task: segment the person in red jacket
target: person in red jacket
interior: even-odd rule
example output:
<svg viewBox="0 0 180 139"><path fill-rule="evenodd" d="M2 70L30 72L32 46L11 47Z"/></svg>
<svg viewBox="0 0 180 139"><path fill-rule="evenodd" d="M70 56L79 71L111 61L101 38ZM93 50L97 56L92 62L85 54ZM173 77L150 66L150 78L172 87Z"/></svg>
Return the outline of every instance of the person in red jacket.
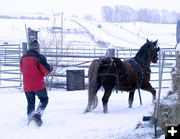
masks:
<svg viewBox="0 0 180 139"><path fill-rule="evenodd" d="M29 45L29 49L28 52L24 55L22 57L20 61L20 66L23 77L23 87L27 100L28 105L27 108L28 124L30 123L33 118L36 122L38 122L34 119L38 119L40 121L39 125L42 125L42 121L41 118L48 103L48 98L46 86L45 82L44 77L50 73L53 69L47 62L46 57L41 54L40 53L40 49L39 44L37 40L33 40ZM35 112L35 96L39 97L40 102Z"/></svg>

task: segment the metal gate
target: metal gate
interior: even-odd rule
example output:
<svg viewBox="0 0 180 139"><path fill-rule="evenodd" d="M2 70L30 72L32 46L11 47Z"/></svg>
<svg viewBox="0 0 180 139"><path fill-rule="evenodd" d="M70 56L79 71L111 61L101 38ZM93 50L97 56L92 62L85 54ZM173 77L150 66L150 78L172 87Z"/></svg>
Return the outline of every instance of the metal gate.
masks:
<svg viewBox="0 0 180 139"><path fill-rule="evenodd" d="M20 71L20 59L22 54L20 44L13 44L9 45L0 45L0 87L21 87L22 85L22 77ZM162 67L162 85L161 87L165 89L169 88L171 83L171 71L174 65L172 65L176 62L175 59L175 48L168 48L164 49L161 49L161 51L159 54L160 56L157 64L151 64L152 73L151 76L151 80L152 86L156 88L157 90L159 87L159 75L160 61L164 60ZM115 56L120 58L123 60L134 56L138 50L138 49L122 49L120 50L116 50L115 55ZM87 76L87 72L86 71L83 75L85 79ZM66 75L57 75L62 78L68 76ZM97 54L92 52L91 57L95 54L94 58L95 58ZM88 68L88 64L86 67L82 67L82 68L87 70ZM79 55L81 54L76 54L78 55L77 60L79 59L80 61ZM162 52L164 53L164 57L162 57ZM60 62L64 64L63 60ZM83 56L87 58L87 55ZM61 68L64 65L60 65ZM69 54L67 57L69 58ZM73 57L74 59L74 54Z"/></svg>
<svg viewBox="0 0 180 139"><path fill-rule="evenodd" d="M20 67L20 63L21 53L20 44L3 44L5 45L0 45L0 88L5 87L19 87L23 86L20 84L22 83L21 80Z"/></svg>
<svg viewBox="0 0 180 139"><path fill-rule="evenodd" d="M159 78L160 70L158 69L162 68L162 79L161 83L162 83L161 87L162 89L166 89L170 87L171 87L171 80L172 82L171 75L171 71L173 67L174 69L174 64L176 61L175 53L175 48L161 48L161 51L159 53L159 59L157 63L155 64L151 63L151 79L150 81L153 87L157 89L159 88ZM118 57L122 59L127 59L133 57L134 57L138 50L139 49L125 49L123 50L117 50L116 58L117 57ZM160 62L163 61L163 64Z"/></svg>

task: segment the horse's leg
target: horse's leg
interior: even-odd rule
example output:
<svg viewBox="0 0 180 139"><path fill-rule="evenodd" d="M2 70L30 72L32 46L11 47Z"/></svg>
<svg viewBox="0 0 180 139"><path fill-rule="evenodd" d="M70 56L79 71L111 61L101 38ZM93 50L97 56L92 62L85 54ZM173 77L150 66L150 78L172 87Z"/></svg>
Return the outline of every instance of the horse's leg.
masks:
<svg viewBox="0 0 180 139"><path fill-rule="evenodd" d="M135 91L130 91L129 94L129 101L128 99L129 104L129 108L132 108L132 104L134 99L134 95Z"/></svg>
<svg viewBox="0 0 180 139"><path fill-rule="evenodd" d="M145 85L147 86L143 86L140 88L146 91L151 92L153 100L152 98L152 101L154 103L156 99L156 91L149 82L148 84Z"/></svg>
<svg viewBox="0 0 180 139"><path fill-rule="evenodd" d="M109 98L112 92L112 88L105 88L105 92L102 98L103 107L103 111L104 113L108 113L108 104L107 106Z"/></svg>

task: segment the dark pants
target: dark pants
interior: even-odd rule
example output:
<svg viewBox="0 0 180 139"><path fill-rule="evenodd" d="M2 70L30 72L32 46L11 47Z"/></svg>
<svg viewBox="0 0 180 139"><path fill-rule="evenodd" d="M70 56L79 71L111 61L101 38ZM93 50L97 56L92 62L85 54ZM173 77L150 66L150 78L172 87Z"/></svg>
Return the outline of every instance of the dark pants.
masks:
<svg viewBox="0 0 180 139"><path fill-rule="evenodd" d="M48 99L49 99L48 97L46 88L43 89L38 91L32 92L25 92L25 93L27 100L28 105L27 108L27 115L29 115L33 112L35 111L35 96L36 96L38 97L40 101L39 105L37 109L38 112L43 111L44 111L48 103ZM41 115L42 117L42 114Z"/></svg>

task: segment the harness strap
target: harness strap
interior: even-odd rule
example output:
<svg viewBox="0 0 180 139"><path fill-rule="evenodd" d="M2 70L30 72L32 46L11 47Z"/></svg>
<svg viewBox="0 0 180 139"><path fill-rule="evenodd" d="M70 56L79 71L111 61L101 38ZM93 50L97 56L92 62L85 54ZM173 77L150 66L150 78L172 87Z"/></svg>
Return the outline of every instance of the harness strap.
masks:
<svg viewBox="0 0 180 139"><path fill-rule="evenodd" d="M137 62L132 58L130 59L128 59L127 62L132 65L136 73L138 79L137 80L137 87L139 95L140 101L140 105L142 105L142 101L140 91L141 86L144 76L144 74L142 70L141 69L141 68Z"/></svg>
<svg viewBox="0 0 180 139"><path fill-rule="evenodd" d="M114 76L116 78L115 83L116 94L117 93L118 93L119 79L118 73L117 66L113 59L114 58L110 58L110 62L111 60L110 64L103 64L103 66L108 66L109 67L106 73L100 73L96 76ZM110 70L113 66L115 69L115 73L110 73Z"/></svg>

